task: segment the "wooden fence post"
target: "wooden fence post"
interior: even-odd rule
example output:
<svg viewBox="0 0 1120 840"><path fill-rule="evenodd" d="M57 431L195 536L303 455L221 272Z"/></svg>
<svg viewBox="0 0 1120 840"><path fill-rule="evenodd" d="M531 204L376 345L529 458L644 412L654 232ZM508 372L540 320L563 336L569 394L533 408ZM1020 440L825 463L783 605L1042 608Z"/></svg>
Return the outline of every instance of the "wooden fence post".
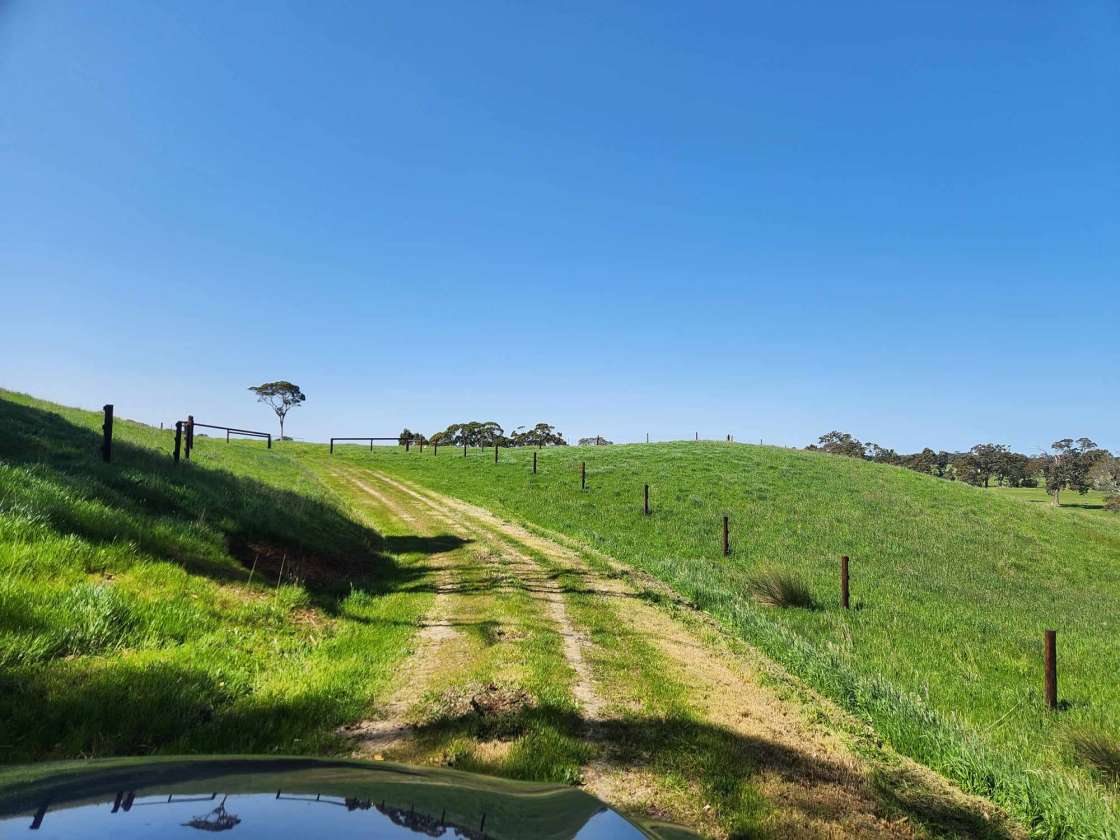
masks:
<svg viewBox="0 0 1120 840"><path fill-rule="evenodd" d="M438 453L438 442L434 442L432 446L433 448L433 455L439 454Z"/></svg>
<svg viewBox="0 0 1120 840"><path fill-rule="evenodd" d="M495 442L494 451L494 462L498 464L499 458L499 447L497 442Z"/></svg>
<svg viewBox="0 0 1120 840"><path fill-rule="evenodd" d="M463 449L464 458L466 458L468 453L467 452L467 444L468 443L464 442Z"/></svg>
<svg viewBox="0 0 1120 840"><path fill-rule="evenodd" d="M175 426L174 453L173 454L174 461L177 465L180 460L182 437L182 421L176 421Z"/></svg>
<svg viewBox="0 0 1120 840"><path fill-rule="evenodd" d="M103 426L102 459L107 463L111 461L112 438L113 432L113 417L114 407L111 403L103 406L104 417Z"/></svg>
<svg viewBox="0 0 1120 840"><path fill-rule="evenodd" d="M585 462L581 462L581 490L586 489L586 466Z"/></svg>
<svg viewBox="0 0 1120 840"><path fill-rule="evenodd" d="M334 439L335 438L331 438L330 441L330 445L329 454L333 455ZM371 444L372 446L372 441Z"/></svg>
<svg viewBox="0 0 1120 840"><path fill-rule="evenodd" d="M644 515L650 515L649 494L649 485L645 483L644 488L644 504L643 508L644 512Z"/></svg>
<svg viewBox="0 0 1120 840"><path fill-rule="evenodd" d="M538 454L535 450L533 453L532 472L534 475L537 474L537 456Z"/></svg>
<svg viewBox="0 0 1120 840"><path fill-rule="evenodd" d="M187 460L190 460L193 447L194 421L193 415L188 415L186 427L185 455Z"/></svg>
<svg viewBox="0 0 1120 840"><path fill-rule="evenodd" d="M844 609L849 609L850 601L849 578L849 557L845 555L841 557L840 579L841 593L841 607Z"/></svg>
<svg viewBox="0 0 1120 840"><path fill-rule="evenodd" d="M722 532L723 556L729 556L730 552L729 533L729 515L724 515L722 519Z"/></svg>
<svg viewBox="0 0 1120 840"><path fill-rule="evenodd" d="M1056 630L1044 630L1044 663L1045 701L1048 708L1054 711L1058 706L1057 675L1056 640Z"/></svg>
<svg viewBox="0 0 1120 840"><path fill-rule="evenodd" d="M272 448L272 438L271 433L267 433L267 448L270 449Z"/></svg>

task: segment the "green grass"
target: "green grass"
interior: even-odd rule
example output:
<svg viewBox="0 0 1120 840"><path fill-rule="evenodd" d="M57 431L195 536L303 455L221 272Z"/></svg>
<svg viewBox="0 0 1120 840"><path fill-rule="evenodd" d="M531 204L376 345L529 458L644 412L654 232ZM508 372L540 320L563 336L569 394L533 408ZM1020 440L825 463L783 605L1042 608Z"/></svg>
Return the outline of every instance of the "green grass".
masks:
<svg viewBox="0 0 1120 840"><path fill-rule="evenodd" d="M360 521L360 514L278 445L271 452L258 443L199 439L193 462L172 465L171 434L117 418L113 464L102 464L98 451L100 416L0 391L0 722L0 762L130 754L213 752L327 753L340 748L334 727L361 717L385 685L432 596L425 584L425 541L394 542Z"/></svg>
<svg viewBox="0 0 1120 840"><path fill-rule="evenodd" d="M1108 494L1094 490L1090 490L1084 495L1071 491L1064 491L1060 494L1061 510L1071 510L1088 511L1120 519L1120 514L1105 510L1105 501ZM992 487L985 491L1019 500L1026 503L1052 505L1052 498L1046 491L1044 487L1028 488Z"/></svg>
<svg viewBox="0 0 1120 840"><path fill-rule="evenodd" d="M868 720L897 749L947 774L968 790L999 801L1038 837L1114 837L1120 826L1114 794L1070 756L1065 737L1070 729L1094 731L1114 740L1120 732L1120 662L1115 605L1120 594L1120 521L1091 511L1058 509L882 465L776 448L702 442L542 451L539 476L530 475L531 451L504 451L498 465L484 452L419 452L341 450L335 459L373 466L574 538L657 576L829 696ZM819 610L773 609L754 602L749 581L760 570L782 570L803 580ZM1048 713L1042 702L1042 630L1058 629L1062 710ZM851 555L853 610L838 610L838 558ZM731 516L732 557L721 557L720 517ZM651 484L652 517L641 515L643 482ZM580 492L579 462L587 461L588 490ZM308 447L305 458L326 457Z"/></svg>

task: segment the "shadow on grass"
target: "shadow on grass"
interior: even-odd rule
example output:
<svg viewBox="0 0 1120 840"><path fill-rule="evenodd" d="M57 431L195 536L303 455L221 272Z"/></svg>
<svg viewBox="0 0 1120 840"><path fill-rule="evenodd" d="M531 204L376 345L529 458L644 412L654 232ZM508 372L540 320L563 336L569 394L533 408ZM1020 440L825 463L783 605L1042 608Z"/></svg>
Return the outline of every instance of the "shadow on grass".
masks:
<svg viewBox="0 0 1120 840"><path fill-rule="evenodd" d="M1104 510L1104 503L1081 502L1063 502L1056 508L1063 509ZM1035 499L1027 499L1026 502L1037 504L1043 504L1053 508L1054 506L1051 500Z"/></svg>
<svg viewBox="0 0 1120 840"><path fill-rule="evenodd" d="M938 836L1001 839L1017 836L1007 826L984 815L969 802L947 797L941 790L933 790L920 774L897 771L868 780L851 766L765 738L748 736L728 728L686 716L649 717L638 715L588 720L571 710L546 704L491 715L476 708L468 713L438 718L416 730L417 742L429 752L466 737L485 743L524 737L531 749L512 748L501 758L487 758L493 752L463 755L454 765L470 771L528 779L546 777L554 782L573 740L589 739L595 747L597 763L625 771L650 771L682 785L697 787L705 802L721 814L730 837L768 836L765 802L757 787L764 781L782 781L781 806L785 816L780 829L797 832L822 822L839 826L852 814L851 789L863 789L879 806L878 816L884 819L908 818L917 821Z"/></svg>
<svg viewBox="0 0 1120 840"><path fill-rule="evenodd" d="M457 549L465 541L450 535L385 537L345 516L334 504L247 477L189 462L173 463L169 448L167 453L115 439L111 465L100 461L100 435L52 412L0 398L0 462L27 469L18 479L0 486L0 501L9 507L27 510L60 535L77 535L89 543L107 545L131 544L156 559L174 561L190 572L219 580L246 580L253 568L268 581L301 582L320 608L336 609L338 599L354 589L382 592L405 587L422 572L398 563L394 555L439 553ZM171 435L146 432L171 447Z"/></svg>
<svg viewBox="0 0 1120 840"><path fill-rule="evenodd" d="M635 715L588 720L570 708L523 702L494 705L485 700L428 722L414 731L416 746L430 755L444 753L457 769L536 781L575 781L589 760L623 771L650 772L692 789L721 816L730 837L764 836L768 825L768 808L758 786L781 781L782 829L843 823L852 808L851 790L861 787L880 804L878 817L889 819L908 816L940 836L993 838L1014 837L998 819L988 820L971 806L931 789L921 774L899 771L866 780L853 768L823 756L682 715L660 717ZM0 675L0 716L7 724L3 760L159 754L343 754L349 750L337 729L358 715L350 699L326 687L283 699L238 691L201 666L115 661L97 667L77 660L58 671L13 677ZM466 738L483 743L510 742L509 750L445 751Z"/></svg>

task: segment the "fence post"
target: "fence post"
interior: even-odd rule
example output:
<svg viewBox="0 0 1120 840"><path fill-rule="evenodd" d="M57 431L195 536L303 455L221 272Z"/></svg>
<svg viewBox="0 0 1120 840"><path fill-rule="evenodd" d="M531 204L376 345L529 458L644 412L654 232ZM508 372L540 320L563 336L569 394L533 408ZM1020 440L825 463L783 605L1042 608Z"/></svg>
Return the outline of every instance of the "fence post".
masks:
<svg viewBox="0 0 1120 840"><path fill-rule="evenodd" d="M644 515L650 515L649 494L649 485L645 483L644 488L644 504L643 508L644 512Z"/></svg>
<svg viewBox="0 0 1120 840"><path fill-rule="evenodd" d="M187 460L190 460L191 454L193 447L194 421L193 415L188 415L186 429L185 455Z"/></svg>
<svg viewBox="0 0 1120 840"><path fill-rule="evenodd" d="M111 461L112 438L113 432L113 414L114 408L112 404L107 404L103 406L104 415L103 428L102 456L103 460L107 463Z"/></svg>
<svg viewBox="0 0 1120 840"><path fill-rule="evenodd" d="M420 437L419 445L420 453L424 452L423 451L424 445L424 439Z"/></svg>
<svg viewBox="0 0 1120 840"><path fill-rule="evenodd" d="M538 454L535 450L533 453L532 472L534 475L537 474L537 454Z"/></svg>
<svg viewBox="0 0 1120 840"><path fill-rule="evenodd" d="M840 579L841 591L841 607L844 609L849 609L850 603L849 574L849 557L845 555L841 557Z"/></svg>
<svg viewBox="0 0 1120 840"><path fill-rule="evenodd" d="M329 454L333 455L334 438L330 438L330 445ZM371 444L372 446L372 441Z"/></svg>
<svg viewBox="0 0 1120 840"><path fill-rule="evenodd" d="M1057 681L1056 643L1056 631L1049 629L1044 631L1044 660L1045 682L1045 699L1047 707L1052 710L1058 708Z"/></svg>
<svg viewBox="0 0 1120 840"><path fill-rule="evenodd" d="M581 462L581 490L586 489L586 466L585 462Z"/></svg>
<svg viewBox="0 0 1120 840"><path fill-rule="evenodd" d="M648 444L650 441L649 437L649 433L647 431L646 436L646 443Z"/></svg>
<svg viewBox="0 0 1120 840"><path fill-rule="evenodd" d="M407 454L410 450L410 447L411 439L407 438L406 438L404 444L405 442L405 448Z"/></svg>
<svg viewBox="0 0 1120 840"><path fill-rule="evenodd" d="M495 442L494 451L494 462L498 464L499 458L499 447L497 442Z"/></svg>
<svg viewBox="0 0 1120 840"><path fill-rule="evenodd" d="M722 540L723 556L729 556L730 552L729 535L729 516L725 514L722 518Z"/></svg>
<svg viewBox="0 0 1120 840"><path fill-rule="evenodd" d="M267 433L267 448L270 449L272 448L272 438L271 433Z"/></svg>
<svg viewBox="0 0 1120 840"><path fill-rule="evenodd" d="M695 440L697 443L699 439L698 435L698 432L696 432L695 435Z"/></svg>
<svg viewBox="0 0 1120 840"><path fill-rule="evenodd" d="M464 458L468 457L467 456L467 444L468 443L464 442L463 449Z"/></svg>
<svg viewBox="0 0 1120 840"><path fill-rule="evenodd" d="M433 455L439 454L438 453L438 442L434 442L433 445Z"/></svg>
<svg viewBox="0 0 1120 840"><path fill-rule="evenodd" d="M182 421L176 421L175 426L175 433L173 459L176 464L180 461L181 446L182 440Z"/></svg>

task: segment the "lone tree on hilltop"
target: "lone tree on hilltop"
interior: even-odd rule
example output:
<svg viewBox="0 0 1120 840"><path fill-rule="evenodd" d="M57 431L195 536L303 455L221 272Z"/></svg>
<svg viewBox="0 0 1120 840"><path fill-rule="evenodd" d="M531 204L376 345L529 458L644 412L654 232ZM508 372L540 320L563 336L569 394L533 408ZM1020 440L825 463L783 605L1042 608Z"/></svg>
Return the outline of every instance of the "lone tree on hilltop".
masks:
<svg viewBox="0 0 1120 840"><path fill-rule="evenodd" d="M249 390L257 395L258 401L266 404L271 407L279 419L280 429L280 439L284 440L284 424L287 413L292 409L305 401L306 397L298 386L287 381L275 381L256 386L250 386Z"/></svg>

